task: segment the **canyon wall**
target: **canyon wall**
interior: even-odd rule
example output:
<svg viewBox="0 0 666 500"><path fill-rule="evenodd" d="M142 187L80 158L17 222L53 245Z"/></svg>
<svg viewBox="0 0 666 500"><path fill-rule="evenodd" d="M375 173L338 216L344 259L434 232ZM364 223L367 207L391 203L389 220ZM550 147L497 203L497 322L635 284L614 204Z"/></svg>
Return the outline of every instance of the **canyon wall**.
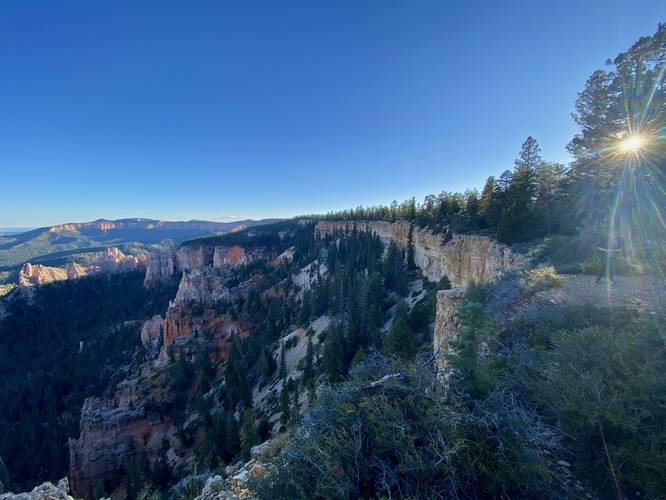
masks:
<svg viewBox="0 0 666 500"><path fill-rule="evenodd" d="M69 439L70 465L69 476L73 493L78 497L96 498L95 493L103 486L113 490L138 450L144 450L150 462L160 455L164 440L168 441L171 450L167 458L173 467L189 457L203 436L196 434L193 443L186 445L178 437L175 426L168 413L158 409L172 404L173 398L168 381L168 372L161 370L169 365L172 352L175 360L183 353L191 363L196 358L198 345L204 345L203 350L216 367L220 365L229 357L233 338L247 338L250 329L240 321L234 320L227 315L216 314L213 309L204 309L199 315L178 306L171 306L164 318L157 315L145 321L141 330L141 341L147 348L146 359L135 373L117 384L115 395L111 399L89 398L85 400L81 413L79 439Z"/></svg>
<svg viewBox="0 0 666 500"><path fill-rule="evenodd" d="M438 377L440 380L445 381L450 377L451 371L448 365L447 355L454 353L452 342L456 340L458 331L458 322L456 316L456 309L463 299L465 290L461 285L448 290L441 290L437 292L436 303L436 313L433 337L433 348L436 361Z"/></svg>
<svg viewBox="0 0 666 500"><path fill-rule="evenodd" d="M133 375L118 383L113 399L88 398L81 411L80 437L69 441L71 490L78 496L93 498L97 490L106 483L111 488L115 487L137 450L145 450L150 461L158 456L164 439L170 442L169 462L172 466L180 463L193 451L176 436L175 426L169 417L154 407L169 403L173 398L168 381L168 364L183 354L191 362L202 350L217 367L229 357L233 338L246 339L251 329L243 319L235 319L216 310L216 301L232 294L244 294L254 285L253 277L238 284L234 270L259 258L277 259L261 248L246 249L238 245L226 246L184 246L172 253L151 255L147 264L144 284L148 286L181 273L180 284L176 295L163 315L156 315L144 321L140 333L141 341L147 351L142 364ZM196 446L202 437L197 433L191 446Z"/></svg>
<svg viewBox="0 0 666 500"><path fill-rule="evenodd" d="M233 269L254 261L262 257L264 251L258 247L248 250L239 245L227 246L219 246L199 245L197 246L184 246L179 248L174 252L151 254L147 263L144 285L149 286L162 280L168 279L177 274L207 267Z"/></svg>
<svg viewBox="0 0 666 500"><path fill-rule="evenodd" d="M471 283L481 283L495 281L508 271L518 271L528 266L528 260L524 255L514 252L508 247L486 236L454 234L445 242L443 236L413 225L412 234L415 264L430 281L438 281L447 275L454 289L438 291L433 344L440 379L446 379L451 375L445 356L453 351L451 345L457 334L456 307L463 299L465 287ZM410 222L362 221L321 221L314 227L319 235L325 235L354 230L371 232L379 236L386 245L393 241L403 249L409 244Z"/></svg>
<svg viewBox="0 0 666 500"><path fill-rule="evenodd" d="M104 400L96 398L87 398L84 403L81 414L80 429L80 438L69 440L70 462L70 471L69 478L72 491L75 497L94 498L96 493L104 488L106 482L113 483L121 477L136 449L145 449L151 453L160 449L164 432L164 423L156 427L147 419L143 408L133 409L126 407L119 407L111 400Z"/></svg>
<svg viewBox="0 0 666 500"><path fill-rule="evenodd" d="M496 280L504 271L522 269L526 264L525 257L512 251L508 246L501 244L486 236L453 234L447 243L443 241L442 235L414 226L412 235L415 264L429 280L437 282L446 275L453 285L467 285L473 282L479 283ZM339 221L319 221L314 229L321 235L332 234L341 231L351 231L355 226L356 230L376 233L386 245L392 241L402 248L406 248L409 240L410 222L362 221L355 222Z"/></svg>

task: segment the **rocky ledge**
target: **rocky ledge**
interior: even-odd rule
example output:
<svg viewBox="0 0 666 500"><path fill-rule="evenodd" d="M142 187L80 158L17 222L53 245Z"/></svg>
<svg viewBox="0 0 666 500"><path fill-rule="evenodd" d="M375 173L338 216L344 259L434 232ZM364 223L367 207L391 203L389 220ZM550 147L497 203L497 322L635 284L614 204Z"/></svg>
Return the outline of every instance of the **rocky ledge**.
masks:
<svg viewBox="0 0 666 500"><path fill-rule="evenodd" d="M63 478L55 485L49 482L46 482L36 487L29 492L21 493L11 493L0 494L0 500L74 500L69 491L69 483L67 478Z"/></svg>

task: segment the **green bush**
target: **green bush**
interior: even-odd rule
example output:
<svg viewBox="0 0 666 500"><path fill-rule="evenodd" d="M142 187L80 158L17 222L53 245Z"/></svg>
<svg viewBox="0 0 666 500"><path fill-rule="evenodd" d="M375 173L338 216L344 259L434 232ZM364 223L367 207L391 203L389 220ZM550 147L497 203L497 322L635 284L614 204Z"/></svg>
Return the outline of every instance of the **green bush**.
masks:
<svg viewBox="0 0 666 500"><path fill-rule="evenodd" d="M532 383L536 396L556 423L571 436L571 445L575 451L580 473L608 495L615 489L628 495L636 492L649 498L663 498L666 478L666 330L663 322L633 322L625 326L596 326L555 334L554 349L547 355L543 365L534 376Z"/></svg>

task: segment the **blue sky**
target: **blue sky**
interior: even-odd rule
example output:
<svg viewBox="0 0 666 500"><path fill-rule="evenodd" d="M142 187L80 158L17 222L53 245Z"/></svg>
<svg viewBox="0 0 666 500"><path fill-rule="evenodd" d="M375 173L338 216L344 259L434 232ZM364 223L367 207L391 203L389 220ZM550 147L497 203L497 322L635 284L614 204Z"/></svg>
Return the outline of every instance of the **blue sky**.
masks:
<svg viewBox="0 0 666 500"><path fill-rule="evenodd" d="M36 226L71 221L135 216L172 219L286 216L380 203L449 190L481 187L486 177L511 167L523 140L530 133L540 141L546 159L567 162L565 146L577 129L570 116L576 96L591 73L643 35L653 34L659 21L666 21L666 4L662 1L571 0L542 2L350 1L117 1L110 2L9 0L0 4L0 226Z"/></svg>

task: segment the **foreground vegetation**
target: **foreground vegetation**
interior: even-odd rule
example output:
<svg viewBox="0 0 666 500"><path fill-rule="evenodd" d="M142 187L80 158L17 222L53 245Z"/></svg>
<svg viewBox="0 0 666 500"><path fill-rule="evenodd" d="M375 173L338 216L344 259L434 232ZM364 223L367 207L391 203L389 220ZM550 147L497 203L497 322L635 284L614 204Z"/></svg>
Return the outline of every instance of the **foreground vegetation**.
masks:
<svg viewBox="0 0 666 500"><path fill-rule="evenodd" d="M502 328L493 312L505 288L471 289L457 313L461 324L456 353L448 358L454 376L444 384L433 384L432 359L402 360L375 355L352 368L348 380L319 389L316 402L274 463L270 474L255 485L262 498L389 498L393 496L423 498L560 498L593 492L605 498L627 495L662 499L666 475L666 332L664 321L637 320L632 313L587 306L547 308L521 315Z"/></svg>

